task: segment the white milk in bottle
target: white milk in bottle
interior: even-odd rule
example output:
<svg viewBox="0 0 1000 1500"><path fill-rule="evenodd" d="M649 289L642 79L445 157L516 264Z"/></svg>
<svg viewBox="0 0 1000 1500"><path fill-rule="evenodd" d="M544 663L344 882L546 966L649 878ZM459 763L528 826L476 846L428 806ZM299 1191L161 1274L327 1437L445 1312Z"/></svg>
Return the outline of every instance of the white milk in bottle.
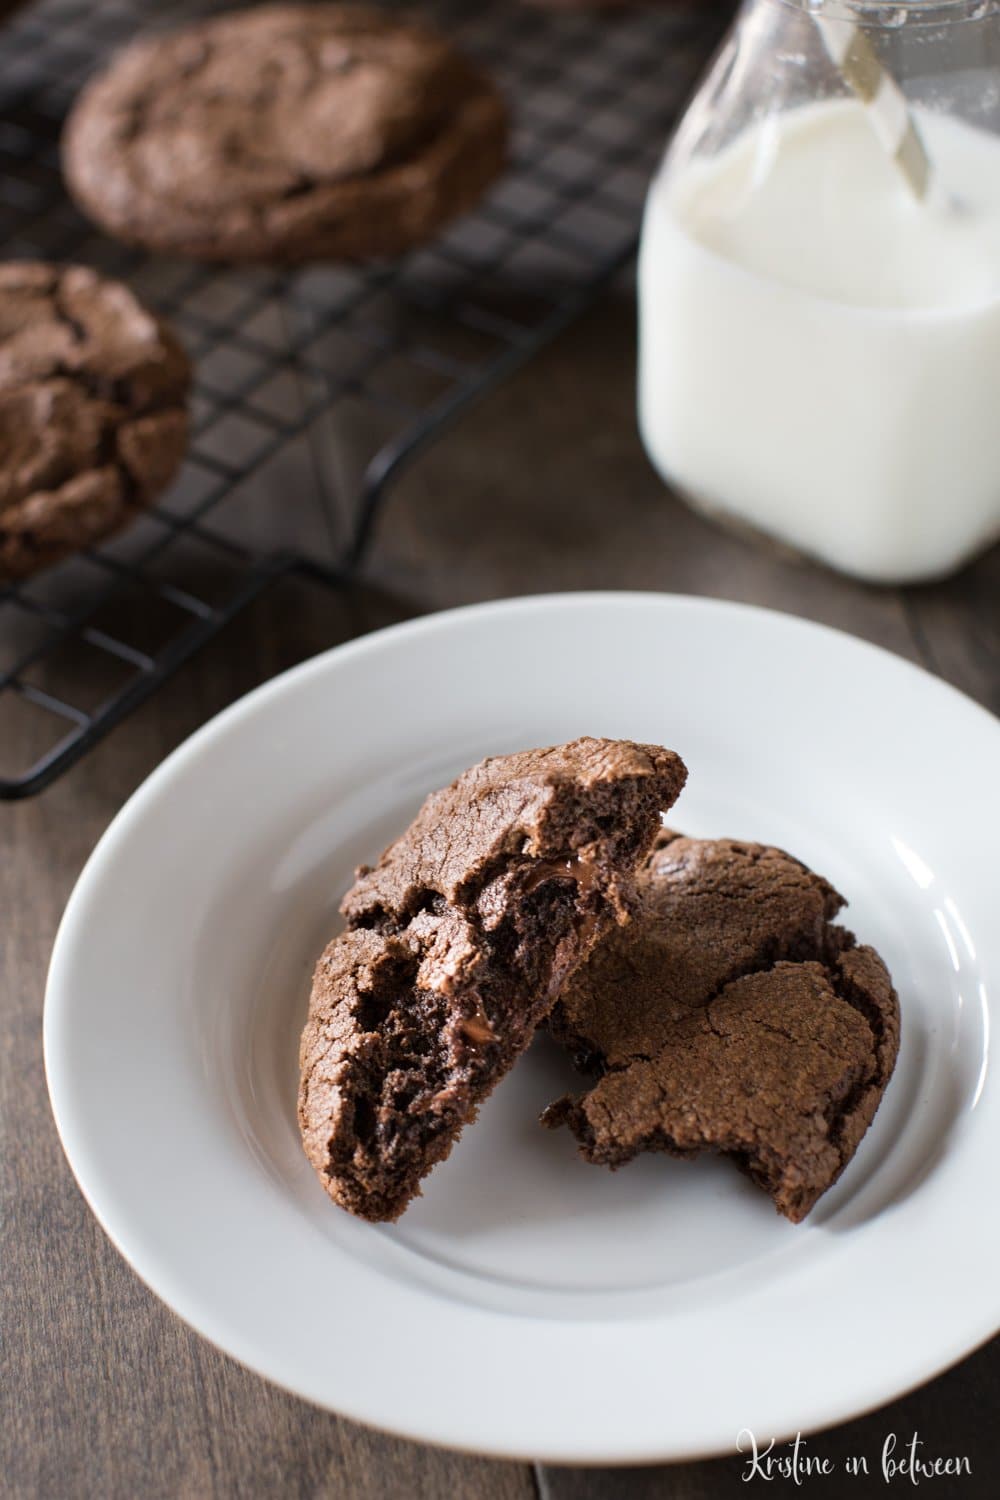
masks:
<svg viewBox="0 0 1000 1500"><path fill-rule="evenodd" d="M768 115L710 156L700 156L660 175L649 193L640 254L639 424L647 451L664 478L706 509L736 519L862 579L900 583L945 574L1000 535L1000 137L959 119L917 108L913 115L934 168L936 191L923 201L913 194L879 141L860 102L835 97Z"/></svg>

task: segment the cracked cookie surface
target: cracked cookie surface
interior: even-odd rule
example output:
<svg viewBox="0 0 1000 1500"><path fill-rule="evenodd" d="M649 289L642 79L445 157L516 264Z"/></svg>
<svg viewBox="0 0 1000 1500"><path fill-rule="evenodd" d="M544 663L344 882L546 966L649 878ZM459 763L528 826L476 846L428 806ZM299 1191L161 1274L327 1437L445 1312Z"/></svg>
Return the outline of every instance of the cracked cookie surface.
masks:
<svg viewBox="0 0 1000 1500"><path fill-rule="evenodd" d="M130 521L165 488L178 468L186 448L188 427L186 403L190 379L189 361L171 331L139 303L128 288L85 267L19 262L0 266L0 578L21 578L109 535Z"/></svg>
<svg viewBox="0 0 1000 1500"><path fill-rule="evenodd" d="M673 752L623 741L583 739L571 744L488 759L427 799L414 822L372 868L363 867L341 906L350 927L330 944L317 966L300 1056L299 1122L305 1150L329 1195L353 1213L375 1220L398 1218L432 1166L446 1156L463 1127L527 1045L568 977L610 927L627 919L634 869L645 857L687 774Z"/></svg>
<svg viewBox="0 0 1000 1500"><path fill-rule="evenodd" d="M127 242L207 260L279 262L395 256L426 240L450 219L472 207L505 164L507 116L500 94L489 78L431 29L361 5L267 6L190 25L179 32L135 42L81 93L64 135L64 169L71 192L90 217Z"/></svg>
<svg viewBox="0 0 1000 1500"><path fill-rule="evenodd" d="M639 876L639 902L630 927L610 935L568 985L549 1019L549 1029L598 1080L584 1095L560 1099L544 1113L545 1124L570 1126L588 1160L616 1168L647 1149L688 1157L708 1149L729 1155L772 1197L781 1214L798 1223L845 1169L874 1115L897 1059L899 1032L898 1000L880 956L831 921L845 903L828 883L781 850L737 841L689 839L664 831Z"/></svg>

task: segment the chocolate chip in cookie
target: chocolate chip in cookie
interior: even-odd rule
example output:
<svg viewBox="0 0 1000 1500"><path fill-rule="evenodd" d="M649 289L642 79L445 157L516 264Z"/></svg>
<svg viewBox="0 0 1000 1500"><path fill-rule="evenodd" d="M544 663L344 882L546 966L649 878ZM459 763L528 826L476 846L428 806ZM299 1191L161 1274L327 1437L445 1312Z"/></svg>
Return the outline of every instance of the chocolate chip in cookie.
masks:
<svg viewBox="0 0 1000 1500"><path fill-rule="evenodd" d="M186 403L190 381L189 363L174 334L139 302L128 288L85 267L26 262L0 265L0 578L22 578L117 531L157 496L171 480L185 453L188 427Z"/></svg>
<svg viewBox="0 0 1000 1500"><path fill-rule="evenodd" d="M374 1221L398 1218L433 1165L447 1156L460 1132L525 1048L575 968L610 927L626 918L633 874L685 780L684 764L670 751L623 741L582 739L571 744L486 760L428 798L413 824L372 869L363 869L341 905L350 929L330 944L317 967L301 1050L300 1125L306 1152L329 1195L352 1212Z"/></svg>
<svg viewBox="0 0 1000 1500"><path fill-rule="evenodd" d="M64 138L64 170L70 190L83 209L110 234L153 249L210 261L297 263L320 259L354 260L400 255L473 206L505 164L507 130L505 106L494 84L443 37L424 26L357 5L269 5L197 23L170 35L138 40L85 89L69 117Z"/></svg>
<svg viewBox="0 0 1000 1500"><path fill-rule="evenodd" d="M872 1119L894 1068L899 1040L899 1005L884 963L832 920L844 902L828 883L781 850L737 841L688 839L664 832L639 877L639 903L631 926L611 934L567 985L549 1020L549 1029L598 1080L580 1098L566 1097L545 1111L545 1124L570 1126L588 1160L616 1168L647 1149L690 1157L708 1149L728 1155L771 1195L781 1214L798 1223L845 1169Z"/></svg>

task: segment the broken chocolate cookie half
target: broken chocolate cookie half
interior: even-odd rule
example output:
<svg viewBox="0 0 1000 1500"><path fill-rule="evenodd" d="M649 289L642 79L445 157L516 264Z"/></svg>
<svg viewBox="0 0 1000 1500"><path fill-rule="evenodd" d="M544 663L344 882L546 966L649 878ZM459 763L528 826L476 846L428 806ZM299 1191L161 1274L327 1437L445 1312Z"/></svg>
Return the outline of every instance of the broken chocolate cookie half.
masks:
<svg viewBox="0 0 1000 1500"><path fill-rule="evenodd" d="M707 1150L728 1155L765 1190L785 1217L800 1222L847 1166L877 1109L896 1062L900 1008L888 973L879 955L832 922L844 901L827 882L779 849L727 839L689 839L664 831L638 877L638 902L633 920L625 930L610 933L565 988L549 1019L549 1030L596 1079L582 1096L559 1099L542 1117L549 1126L569 1125L587 1160L615 1168L650 1149L686 1158Z"/></svg>
<svg viewBox="0 0 1000 1500"><path fill-rule="evenodd" d="M668 750L624 741L584 738L565 745L488 759L427 799L411 826L371 868L363 868L341 905L349 929L331 942L317 966L301 1051L299 1119L305 1151L331 1198L370 1221L397 1219L434 1165L447 1156L460 1132L526 1047L572 974L609 930L628 919L635 869L644 861L687 775L680 758Z"/></svg>

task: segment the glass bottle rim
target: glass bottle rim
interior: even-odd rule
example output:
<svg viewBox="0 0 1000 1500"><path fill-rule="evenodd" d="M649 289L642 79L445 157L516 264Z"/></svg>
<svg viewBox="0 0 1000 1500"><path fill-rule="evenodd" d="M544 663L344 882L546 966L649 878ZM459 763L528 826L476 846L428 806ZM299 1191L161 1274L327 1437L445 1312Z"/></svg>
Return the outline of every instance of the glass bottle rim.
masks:
<svg viewBox="0 0 1000 1500"><path fill-rule="evenodd" d="M893 0L842 0L776 0L780 4L821 17L851 21L866 29L897 30L903 26L938 26L1000 18L1000 0Z"/></svg>

